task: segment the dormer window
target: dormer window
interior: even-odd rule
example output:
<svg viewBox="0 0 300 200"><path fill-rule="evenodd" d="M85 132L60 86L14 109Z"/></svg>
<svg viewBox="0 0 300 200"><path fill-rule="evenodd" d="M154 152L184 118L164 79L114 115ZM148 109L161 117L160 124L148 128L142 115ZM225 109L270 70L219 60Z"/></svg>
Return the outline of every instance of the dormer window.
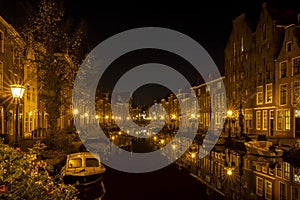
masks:
<svg viewBox="0 0 300 200"><path fill-rule="evenodd" d="M263 31L263 40L267 39L266 38L266 31L267 27L266 24L263 24L262 30L263 28L262 33Z"/></svg>
<svg viewBox="0 0 300 200"><path fill-rule="evenodd" d="M292 47L292 42L290 41L286 43L286 51L289 52L291 51Z"/></svg>

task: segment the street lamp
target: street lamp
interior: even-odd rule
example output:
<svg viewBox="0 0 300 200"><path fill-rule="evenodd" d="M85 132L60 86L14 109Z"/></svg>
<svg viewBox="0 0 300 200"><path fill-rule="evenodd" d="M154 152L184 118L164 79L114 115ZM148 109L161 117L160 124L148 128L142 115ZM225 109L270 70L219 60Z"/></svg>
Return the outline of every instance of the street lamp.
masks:
<svg viewBox="0 0 300 200"><path fill-rule="evenodd" d="M233 111L232 110L228 110L227 113L228 120L229 124L228 129L228 139L231 139L231 122L233 115Z"/></svg>
<svg viewBox="0 0 300 200"><path fill-rule="evenodd" d="M15 137L15 142L14 146L17 147L19 146L18 139L19 130L18 132L18 126L19 120L18 122L19 114L19 102L20 100L23 96L25 89L25 87L21 85L17 84L12 84L14 85L10 85L13 98L15 99L16 106L16 110L15 127L15 132L16 130Z"/></svg>

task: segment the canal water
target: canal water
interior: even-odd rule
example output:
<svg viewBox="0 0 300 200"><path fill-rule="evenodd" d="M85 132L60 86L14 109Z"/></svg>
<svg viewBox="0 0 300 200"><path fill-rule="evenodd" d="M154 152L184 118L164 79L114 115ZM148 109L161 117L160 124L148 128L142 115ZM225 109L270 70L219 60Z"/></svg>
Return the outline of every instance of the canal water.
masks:
<svg viewBox="0 0 300 200"><path fill-rule="evenodd" d="M215 193L215 197L207 195L207 187L188 173L190 172L184 169L179 169L178 165L172 164L162 169L157 171L147 173L137 174L121 172L108 167L102 182L96 186L82 190L80 192L79 198L86 200L96 199L107 200L142 200L164 200L169 199L178 200L201 199L203 198L208 199L222 199L219 195Z"/></svg>
<svg viewBox="0 0 300 200"><path fill-rule="evenodd" d="M180 158L177 162L157 171L138 174L121 172L106 166L107 170L104 175L104 178L102 182L92 187L80 190L79 198L83 200L91 200L95 199L108 200L117 200L121 199L126 200L164 200L168 199L177 200L192 200L196 199L219 200L226 199L235 200L245 199L245 200L268 199L283 199L300 200L300 168L297 164L286 161L283 157L271 158L252 155L239 149L232 149L225 146L216 146L207 156L201 159L197 158L192 158L188 153Z"/></svg>

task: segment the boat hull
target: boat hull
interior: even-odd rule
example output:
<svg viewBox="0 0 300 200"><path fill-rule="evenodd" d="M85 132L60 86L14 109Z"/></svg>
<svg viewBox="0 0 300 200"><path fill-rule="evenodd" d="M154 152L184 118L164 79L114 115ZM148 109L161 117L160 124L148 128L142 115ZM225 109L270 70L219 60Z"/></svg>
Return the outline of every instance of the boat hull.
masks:
<svg viewBox="0 0 300 200"><path fill-rule="evenodd" d="M101 173L97 174L81 176L71 175L66 175L63 177L66 184L72 184L72 185L77 183L78 186L87 186L101 182L103 178L103 174L105 173Z"/></svg>

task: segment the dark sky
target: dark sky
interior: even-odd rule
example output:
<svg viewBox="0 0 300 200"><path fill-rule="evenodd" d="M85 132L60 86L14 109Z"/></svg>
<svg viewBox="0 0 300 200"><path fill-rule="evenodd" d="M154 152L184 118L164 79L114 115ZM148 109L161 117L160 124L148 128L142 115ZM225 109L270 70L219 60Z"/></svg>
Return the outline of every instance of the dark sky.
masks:
<svg viewBox="0 0 300 200"><path fill-rule="evenodd" d="M209 1L202 1L197 4L189 2L179 1L174 1L167 3L161 3L166 1L155 2L151 1L128 2L124 3L103 1L71 0L66 0L65 6L68 12L75 17L82 18L88 22L88 40L95 46L108 37L125 30L139 27L150 26L158 26L173 29L181 32L191 37L199 42L210 54L219 68L223 68L223 52L225 45L230 33L231 25L232 20L243 12L257 12L261 7L262 0ZM22 17L22 5L26 0L2 0L0 2L0 14L12 23L16 23ZM38 0L28 0L26 1L35 3Z"/></svg>
<svg viewBox="0 0 300 200"><path fill-rule="evenodd" d="M232 20L244 12L249 14L255 22L261 10L263 0L250 0L218 1L214 0L210 1L197 1L197 4L186 1L142 1L134 2L124 1L123 3L111 1L66 0L65 1L65 6L69 14L76 18L82 18L87 22L88 28L88 33L86 41L93 47L109 37L120 32L134 28L150 26L169 28L183 33L194 39L207 50L223 75L224 66L223 61L223 54L232 26ZM25 18L22 14L22 5L25 2L31 2L35 3L39 0L0 0L0 13L5 19L10 20L12 24L16 23L20 19ZM293 0L277 1L272 0L270 1L266 0L270 5L285 6L290 6L300 1ZM149 56L144 57L139 57L150 62ZM141 64L141 61L130 64ZM187 70L187 73L193 74L194 73Z"/></svg>

